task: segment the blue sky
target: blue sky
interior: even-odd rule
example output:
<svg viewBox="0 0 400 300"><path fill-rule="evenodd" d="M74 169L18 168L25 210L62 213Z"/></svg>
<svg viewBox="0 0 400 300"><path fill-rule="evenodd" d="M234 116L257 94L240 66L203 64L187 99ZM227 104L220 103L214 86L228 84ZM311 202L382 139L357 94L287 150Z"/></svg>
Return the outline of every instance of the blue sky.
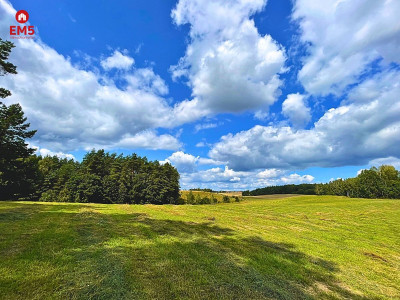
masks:
<svg viewBox="0 0 400 300"><path fill-rule="evenodd" d="M239 190L288 183L326 182L331 179L353 177L361 169L384 163L400 166L400 107L398 102L400 74L398 49L400 45L400 5L397 1L333 0L320 2L309 0L231 0L121 1L117 3L110 1L0 1L0 37L10 40L9 25L18 25L14 17L17 10L24 9L30 14L29 25L35 26L36 34L33 40L14 40L16 47L9 59L18 66L19 75L0 77L0 85L10 89L14 95L6 99L7 103L20 102L37 135L30 142L40 154L73 157L80 161L87 150L104 148L109 151L128 154L134 152L154 160L172 163L181 171L181 187L207 187L223 190Z"/></svg>

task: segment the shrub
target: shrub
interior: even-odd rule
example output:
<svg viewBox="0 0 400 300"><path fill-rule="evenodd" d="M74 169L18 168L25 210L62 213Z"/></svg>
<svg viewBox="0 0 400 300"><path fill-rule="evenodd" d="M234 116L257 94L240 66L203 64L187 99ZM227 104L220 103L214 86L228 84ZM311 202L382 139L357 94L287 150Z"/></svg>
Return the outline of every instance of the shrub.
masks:
<svg viewBox="0 0 400 300"><path fill-rule="evenodd" d="M200 204L211 204L211 199L206 196L207 197L202 198Z"/></svg>
<svg viewBox="0 0 400 300"><path fill-rule="evenodd" d="M202 199L200 195L201 194L196 194L195 199L195 203L193 204L201 204Z"/></svg>
<svg viewBox="0 0 400 300"><path fill-rule="evenodd" d="M187 204L195 204L195 198L192 192L193 191L190 191L187 196Z"/></svg>
<svg viewBox="0 0 400 300"><path fill-rule="evenodd" d="M226 195L224 195L223 198L223 202L226 203L230 203L230 198Z"/></svg>
<svg viewBox="0 0 400 300"><path fill-rule="evenodd" d="M41 195L40 201L47 202L52 202L57 201L57 195L56 191L52 190L49 190L45 192Z"/></svg>
<svg viewBox="0 0 400 300"><path fill-rule="evenodd" d="M69 191L67 188L63 188L60 192L57 199L59 199L56 201L63 202L72 202L73 200Z"/></svg>
<svg viewBox="0 0 400 300"><path fill-rule="evenodd" d="M182 205L186 204L186 202L184 198L180 197L179 197L176 202L177 203L173 203L173 204Z"/></svg>

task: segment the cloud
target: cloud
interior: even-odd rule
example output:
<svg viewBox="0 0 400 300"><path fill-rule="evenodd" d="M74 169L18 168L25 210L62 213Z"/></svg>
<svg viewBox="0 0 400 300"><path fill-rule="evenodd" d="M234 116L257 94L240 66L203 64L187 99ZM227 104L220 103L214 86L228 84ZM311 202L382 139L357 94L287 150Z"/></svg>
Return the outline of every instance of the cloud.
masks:
<svg viewBox="0 0 400 300"><path fill-rule="evenodd" d="M163 96L168 93L168 88L163 80L149 68L133 68L117 78L125 84L123 88L118 87L112 78L98 70L88 70L84 67L72 64L69 58L63 56L37 38L33 40L13 40L16 46L11 53L10 61L17 65L18 75L2 76L2 86L11 90L13 95L5 99L6 103L20 103L33 129L38 129L37 133L31 143L56 152L64 152L95 147L103 148L118 147L179 150L180 144L175 137L168 135L157 136L156 128L176 126L181 120L174 115L173 109ZM0 0L0 36L8 36L8 26L15 23L15 11L9 3ZM124 69L132 67L133 59L116 50L113 55L101 62L106 69L118 67Z"/></svg>
<svg viewBox="0 0 400 300"><path fill-rule="evenodd" d="M196 133L202 130L207 129L215 128L219 125L216 123L205 123L201 124L196 124L195 127L195 131Z"/></svg>
<svg viewBox="0 0 400 300"><path fill-rule="evenodd" d="M64 56L45 44L38 37L34 40L14 40L16 46L11 53L10 60L18 66L18 74L3 77L3 86L11 90L14 95L4 100L8 103L20 102L32 128L39 130L31 142L44 148L64 152L95 147L108 148L118 146L142 148L164 147L170 150L179 150L180 144L175 137L165 135L157 137L157 128L172 128L213 113L211 109L204 107L198 99L186 100L171 106L166 98L168 88L163 79L150 68L134 68L134 60L123 51L115 50L111 56L99 62L105 71L93 67L99 60L83 54L78 56L84 61L72 64L70 58ZM8 2L0 1L0 34L6 37L9 24L15 23L15 10ZM115 79L107 72L116 68L124 71ZM152 145L141 137L150 133ZM264 69L261 65L257 67L260 71ZM155 138L161 138L159 144ZM142 144L135 142L142 140Z"/></svg>
<svg viewBox="0 0 400 300"><path fill-rule="evenodd" d="M133 58L127 55L122 54L119 50L115 50L113 54L109 57L105 59L100 62L102 67L106 70L109 70L114 68L118 69L127 70L131 68L135 62Z"/></svg>
<svg viewBox="0 0 400 300"><path fill-rule="evenodd" d="M163 163L168 162L170 163L177 168L179 172L187 173L194 172L196 168L197 160L198 162L198 157L192 156L194 155L186 154L181 151L174 153L166 159Z"/></svg>
<svg viewBox="0 0 400 300"><path fill-rule="evenodd" d="M182 174L182 179L181 181L184 187L191 184L194 188L195 187L201 184L208 183L215 187L216 186L223 184L222 186L228 186L225 184L229 183L240 182L241 178L250 175L246 172L237 172L225 166L224 169L218 167L205 170L201 170L196 172Z"/></svg>
<svg viewBox="0 0 400 300"><path fill-rule="evenodd" d="M179 104L177 108L181 114L185 114L187 119L192 120L211 114L226 112L236 113L248 110L265 109L275 102L280 93L281 80L278 75L285 71L284 65L286 59L284 49L268 35L260 35L253 21L250 17L265 8L266 0L248 1L244 0L224 1L180 0L172 12L172 18L177 25L190 24L190 43L186 50L185 56L180 59L179 63L171 68L174 80L182 76L189 78L188 83L192 89L193 99Z"/></svg>
<svg viewBox="0 0 400 300"><path fill-rule="evenodd" d="M357 176L361 174L362 172L363 171L368 169L361 169L357 171ZM335 180L336 179L332 178L331 177L330 182Z"/></svg>
<svg viewBox="0 0 400 300"><path fill-rule="evenodd" d="M273 168L274 169L265 169L265 170L260 172L256 175L258 178L269 179L271 178L275 178L281 175L286 172L283 170L281 170Z"/></svg>
<svg viewBox="0 0 400 300"><path fill-rule="evenodd" d="M148 130L140 132L134 135L127 134L122 137L118 142L110 145L106 148L112 149L113 148L118 148L129 149L142 148L154 150L176 150L181 148L181 144L177 138L168 134L159 135L153 130Z"/></svg>
<svg viewBox="0 0 400 300"><path fill-rule="evenodd" d="M136 69L132 75L127 75L125 78L129 84L129 88L134 89L139 89L145 91L149 93L155 93L159 95L164 95L168 94L169 90L163 79L159 75L155 74L153 70L148 68L143 68L141 69Z"/></svg>
<svg viewBox="0 0 400 300"><path fill-rule="evenodd" d="M282 113L288 118L295 128L301 128L308 124L311 118L310 108L306 106L305 101L305 96L298 94L289 94L285 100L282 105Z"/></svg>
<svg viewBox="0 0 400 300"><path fill-rule="evenodd" d="M75 23L78 21L70 14L68 14L68 16L71 22Z"/></svg>
<svg viewBox="0 0 400 300"><path fill-rule="evenodd" d="M299 175L295 173L289 174L282 170L276 170L276 169L260 171L236 171L226 166L223 168L218 167L205 170L199 170L195 172L181 174L181 186L185 189L201 187L199 188L211 188L215 190L243 190L259 188L267 186L287 184L309 183L313 181L314 177L310 175Z"/></svg>
<svg viewBox="0 0 400 300"><path fill-rule="evenodd" d="M291 174L288 176L282 177L281 180L283 182L286 184L292 184L307 183L311 183L314 179L314 177L310 175L304 175L302 176L298 174L294 173L295 174Z"/></svg>
<svg viewBox="0 0 400 300"><path fill-rule="evenodd" d="M50 150L45 148L41 148L37 146L31 145L29 143L29 147L35 149L35 151L37 155L41 155L42 157L51 156L56 156L60 158L64 158L76 160L76 158L71 154L60 152L54 152Z"/></svg>
<svg viewBox="0 0 400 300"><path fill-rule="evenodd" d="M42 147L39 151L39 152L42 157L49 156L56 156L60 158L64 158L71 159L75 160L75 157L73 155L64 153L62 152L53 152L47 149L43 148Z"/></svg>
<svg viewBox="0 0 400 300"><path fill-rule="evenodd" d="M135 54L139 54L141 50L144 45L145 44L141 43L136 47L135 52Z"/></svg>
<svg viewBox="0 0 400 300"><path fill-rule="evenodd" d="M299 130L295 131L289 127L256 126L249 130L223 136L219 142L210 150L209 156L215 160L226 161L229 167L238 170L251 170L261 168L297 169L315 166L324 167L335 167L349 165L362 165L373 159L384 157L399 157L400 131L400 104L397 99L400 92L400 71L394 70L377 74L352 90L344 105L329 110L308 130Z"/></svg>
<svg viewBox="0 0 400 300"><path fill-rule="evenodd" d="M309 93L320 95L326 95L330 93L340 95L346 87L357 82L362 74L367 71L370 64L375 61L381 59L387 64L393 62L400 63L400 57L397 52L400 47L400 22L398 17L400 13L400 1L355 0L351 1L335 0L318 1L310 0L295 0L292 18L299 24L301 31L301 41L308 45L309 56L304 59L304 64L298 75L299 79Z"/></svg>
<svg viewBox="0 0 400 300"><path fill-rule="evenodd" d="M222 167L216 167L205 169L200 169L199 166L224 165L224 162L219 161L209 158L204 158L179 151L171 155L160 163L170 163L177 168L181 175L181 184L182 188L186 189L199 187L204 188L212 188L216 190L236 190L251 189L274 185L302 183L309 183L315 179L310 175L305 175L291 174L287 171L279 169L270 169L247 171L236 171L226 166Z"/></svg>
<svg viewBox="0 0 400 300"><path fill-rule="evenodd" d="M194 146L199 147L206 147L206 144L202 141L200 142L199 142Z"/></svg>
<svg viewBox="0 0 400 300"><path fill-rule="evenodd" d="M214 160L210 158L203 158L199 157L198 161L199 165L221 165L225 163L223 162Z"/></svg>
<svg viewBox="0 0 400 300"><path fill-rule="evenodd" d="M391 156L392 157L379 158L372 160L368 163L369 166L373 166L378 167L382 165L389 165L393 166L398 170L400 170L400 158L398 158Z"/></svg>
<svg viewBox="0 0 400 300"><path fill-rule="evenodd" d="M169 162L170 163L177 168L179 172L184 173L192 173L196 171L199 165L220 165L224 163L208 158L202 158L198 156L196 157L190 154L187 154L181 151L179 151L174 153L162 162L163 163Z"/></svg>

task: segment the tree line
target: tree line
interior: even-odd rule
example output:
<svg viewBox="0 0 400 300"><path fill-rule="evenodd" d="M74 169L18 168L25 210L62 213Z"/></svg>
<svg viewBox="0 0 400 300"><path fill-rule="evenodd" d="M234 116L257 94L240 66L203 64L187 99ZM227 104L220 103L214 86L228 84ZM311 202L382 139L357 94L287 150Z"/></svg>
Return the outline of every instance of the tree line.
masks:
<svg viewBox="0 0 400 300"><path fill-rule="evenodd" d="M107 153L103 150L93 150L85 155L81 163L70 159L48 156L44 157L33 154L35 149L29 148L24 139L32 137L36 132L28 130L30 124L26 122L21 106L17 104L7 105L0 103L0 200L24 200L74 202L121 203L134 203L138 204L151 203L156 204L177 203L180 197L179 188L179 172L169 163L161 164L157 161L152 162L135 154L126 156Z"/></svg>
<svg viewBox="0 0 400 300"><path fill-rule="evenodd" d="M212 193L216 191L211 190L213 189L205 188L190 188L189 191L199 191Z"/></svg>
<svg viewBox="0 0 400 300"><path fill-rule="evenodd" d="M362 170L358 176L354 178L344 179L346 180L341 179L335 180L328 183L316 185L316 194L321 195L331 195L346 196L354 198L392 198L400 199L400 172L390 165L383 165L378 168L374 167L368 170Z"/></svg>
<svg viewBox="0 0 400 300"><path fill-rule="evenodd" d="M323 195L332 195L345 196L355 198L393 198L400 199L400 172L390 165L383 165L378 168L374 167L368 170L362 170L357 177L345 179L339 179L322 184L308 184L273 186L256 189L252 191L244 191L242 196L251 196L275 194L292 194Z"/></svg>
<svg viewBox="0 0 400 300"><path fill-rule="evenodd" d="M168 163L162 165L157 161L152 162L135 154L126 156L106 153L104 150L92 151L86 154L81 163L73 160L63 159L53 156L38 159L39 178L34 190L38 193L32 197L42 201L83 202L112 203L145 204L177 204L179 197L179 172Z"/></svg>
<svg viewBox="0 0 400 300"><path fill-rule="evenodd" d="M261 195L282 194L296 194L315 195L316 193L316 189L315 191L316 184L300 184L298 185L292 184L288 185L274 186L272 186L261 188L256 189L251 191L247 190L242 193L243 196L256 196Z"/></svg>
<svg viewBox="0 0 400 300"><path fill-rule="evenodd" d="M190 204L195 205L210 204L225 203L240 202L244 199L242 197L234 196L229 197L228 195L222 195L215 192L210 189L201 189L197 188L199 189L190 189L188 194L187 192L186 197L181 197L182 204ZM202 192L200 193L193 193L193 191L198 192Z"/></svg>

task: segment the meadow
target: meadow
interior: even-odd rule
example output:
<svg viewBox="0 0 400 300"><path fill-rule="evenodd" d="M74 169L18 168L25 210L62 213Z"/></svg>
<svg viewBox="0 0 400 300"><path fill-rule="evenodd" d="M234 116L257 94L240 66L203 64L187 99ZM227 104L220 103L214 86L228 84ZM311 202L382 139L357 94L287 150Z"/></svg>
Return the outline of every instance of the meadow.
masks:
<svg viewBox="0 0 400 300"><path fill-rule="evenodd" d="M400 299L400 200L355 199L333 196L318 196L272 197L267 198L246 198L242 202L205 205L141 205L23 202L0 202L0 299L344 299Z"/></svg>

